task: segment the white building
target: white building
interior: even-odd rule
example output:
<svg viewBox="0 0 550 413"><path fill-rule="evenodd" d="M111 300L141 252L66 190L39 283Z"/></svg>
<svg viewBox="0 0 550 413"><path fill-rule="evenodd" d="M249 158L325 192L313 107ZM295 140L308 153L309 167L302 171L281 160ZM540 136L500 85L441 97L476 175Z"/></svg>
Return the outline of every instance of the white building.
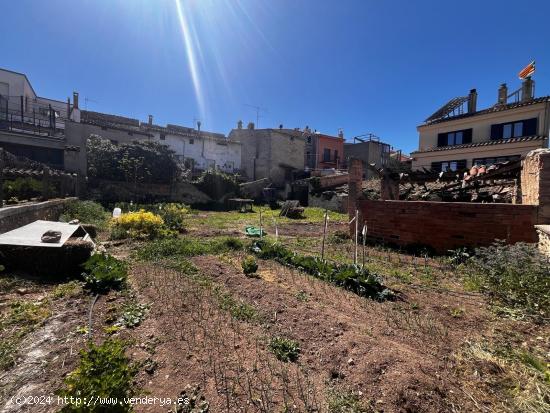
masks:
<svg viewBox="0 0 550 413"><path fill-rule="evenodd" d="M223 134L215 133L169 124L165 127L152 124L152 117L149 124L141 124L141 128L148 131L153 135L153 139L170 147L175 153L177 158L194 171L202 171L210 169L214 169L229 173L235 173L241 169L241 143L233 140L228 140Z"/></svg>
<svg viewBox="0 0 550 413"><path fill-rule="evenodd" d="M20 73L0 68L0 119L19 122L31 123L45 127L53 126L54 121L56 129L64 129L64 119L66 119L71 109L70 103L41 97L37 95L25 74Z"/></svg>

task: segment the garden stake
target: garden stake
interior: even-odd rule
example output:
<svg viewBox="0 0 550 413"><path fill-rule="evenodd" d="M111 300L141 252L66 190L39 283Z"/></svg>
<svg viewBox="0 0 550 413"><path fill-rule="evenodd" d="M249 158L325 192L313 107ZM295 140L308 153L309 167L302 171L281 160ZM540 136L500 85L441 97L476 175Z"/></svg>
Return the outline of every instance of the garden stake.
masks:
<svg viewBox="0 0 550 413"><path fill-rule="evenodd" d="M325 209L324 219L323 234L322 245L321 256L321 260L324 260L324 255L325 243L326 233L328 222L328 209Z"/></svg>
<svg viewBox="0 0 550 413"><path fill-rule="evenodd" d="M356 210L355 219L355 243L354 260L354 264L357 265L358 251L358 210Z"/></svg>
<svg viewBox="0 0 550 413"><path fill-rule="evenodd" d="M264 238L263 237L262 222L262 209L260 206L259 211L260 217L259 215L260 223L260 239Z"/></svg>
<svg viewBox="0 0 550 413"><path fill-rule="evenodd" d="M363 227L362 233L363 239L363 251L362 264L363 269L365 265L365 258L366 240L367 230L367 226L366 223Z"/></svg>

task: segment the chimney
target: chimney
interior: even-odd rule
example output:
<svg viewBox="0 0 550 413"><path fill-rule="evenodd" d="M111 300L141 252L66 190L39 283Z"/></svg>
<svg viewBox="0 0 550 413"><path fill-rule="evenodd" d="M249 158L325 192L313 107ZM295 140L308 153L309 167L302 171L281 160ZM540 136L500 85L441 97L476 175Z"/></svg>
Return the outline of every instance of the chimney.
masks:
<svg viewBox="0 0 550 413"><path fill-rule="evenodd" d="M247 128L250 130L254 130L255 126L256 125L252 122L249 122Z"/></svg>
<svg viewBox="0 0 550 413"><path fill-rule="evenodd" d="M532 77L528 77L523 81L521 89L521 101L524 102L531 100L534 98L534 81L530 78Z"/></svg>
<svg viewBox="0 0 550 413"><path fill-rule="evenodd" d="M199 133L201 129L201 121L197 121L197 129Z"/></svg>
<svg viewBox="0 0 550 413"><path fill-rule="evenodd" d="M283 129L283 124L280 124L279 127L279 129Z"/></svg>
<svg viewBox="0 0 550 413"><path fill-rule="evenodd" d="M79 96L78 92L73 92L73 107L74 109L78 109L79 107L79 102L78 100Z"/></svg>
<svg viewBox="0 0 550 413"><path fill-rule="evenodd" d="M243 125L242 119L241 121L240 119L237 123L237 127L238 129L242 129Z"/></svg>
<svg viewBox="0 0 550 413"><path fill-rule="evenodd" d="M508 89L506 83L502 83L499 88L498 91L498 99L497 104L502 105L508 104L507 103Z"/></svg>
<svg viewBox="0 0 550 413"><path fill-rule="evenodd" d="M338 137L340 138L344 138L343 128L342 130L341 127L338 131Z"/></svg>
<svg viewBox="0 0 550 413"><path fill-rule="evenodd" d="M468 113L472 114L476 112L477 98L477 93L476 89L471 89L469 94L468 97Z"/></svg>
<svg viewBox="0 0 550 413"><path fill-rule="evenodd" d="M153 115L149 115L148 118L148 125L151 126L153 125Z"/></svg>

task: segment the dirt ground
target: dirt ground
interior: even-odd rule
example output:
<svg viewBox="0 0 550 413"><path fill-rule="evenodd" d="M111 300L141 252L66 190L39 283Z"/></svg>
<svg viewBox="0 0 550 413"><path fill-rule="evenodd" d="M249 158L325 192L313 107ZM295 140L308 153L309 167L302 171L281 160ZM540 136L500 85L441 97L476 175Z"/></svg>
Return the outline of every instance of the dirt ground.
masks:
<svg viewBox="0 0 550 413"><path fill-rule="evenodd" d="M241 262L246 253L241 251L191 257L190 261L199 270L191 275L158 263L136 261L132 256L140 243L108 243L108 252L130 262L130 291L101 296L94 307L92 321L93 340L100 343L124 303L137 302L150 305L148 315L138 327L119 330L113 334L131 342L127 355L141 366L136 379L141 395L176 398L190 384L209 402L210 412L498 412L514 411L498 391L491 392L487 383L504 377L502 367L488 360L474 361L463 356L473 343L491 342L513 333L518 346L549 348L547 326L497 316L482 295L465 291L459 281L430 261L419 267L409 255L393 253L410 274L406 279L393 273L396 260L385 263L375 260L387 254L376 249L368 250L373 264L385 271L384 283L398 293L396 300L380 302L363 298L271 260L259 260L258 278L249 278L242 273ZM19 343L16 362L0 374L0 411L54 412L59 407L51 405L16 406L9 402L12 396L51 395L62 386L63 378L78 365L78 352L86 345L90 297L81 291L61 294L55 284L44 284L24 278L18 281L1 283L0 314L5 317L13 301L46 302L48 312ZM318 253L323 227L321 222L284 222L277 227L288 245ZM208 224L209 213L196 217L185 237L242 236L242 222L215 229ZM296 362L280 362L269 349L272 337L285 337L299 343L300 353ZM349 260L354 245L349 241L327 243L333 259ZM171 407L156 405L136 406L137 412L169 412ZM344 220L330 224L329 236L348 227ZM265 227L273 235L273 225Z"/></svg>

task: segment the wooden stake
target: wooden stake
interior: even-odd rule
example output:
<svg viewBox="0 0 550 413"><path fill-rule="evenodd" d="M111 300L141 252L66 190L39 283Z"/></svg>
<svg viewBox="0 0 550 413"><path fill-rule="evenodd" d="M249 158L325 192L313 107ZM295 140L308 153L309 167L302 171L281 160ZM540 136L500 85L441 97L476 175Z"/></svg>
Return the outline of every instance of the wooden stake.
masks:
<svg viewBox="0 0 550 413"><path fill-rule="evenodd" d="M263 237L262 222L262 209L260 206L259 210L260 218L259 216L260 220L260 239L264 238Z"/></svg>
<svg viewBox="0 0 550 413"><path fill-rule="evenodd" d="M364 224L362 232L363 240L363 251L362 264L363 269L365 265L365 256L366 240L367 230L367 226L368 225Z"/></svg>
<svg viewBox="0 0 550 413"><path fill-rule="evenodd" d="M325 244L326 234L328 222L328 209L325 209L324 221L323 234L322 244L321 255L321 260L324 260L324 254Z"/></svg>
<svg viewBox="0 0 550 413"><path fill-rule="evenodd" d="M355 219L355 245L354 260L354 264L357 265L358 253L358 210L356 210Z"/></svg>

